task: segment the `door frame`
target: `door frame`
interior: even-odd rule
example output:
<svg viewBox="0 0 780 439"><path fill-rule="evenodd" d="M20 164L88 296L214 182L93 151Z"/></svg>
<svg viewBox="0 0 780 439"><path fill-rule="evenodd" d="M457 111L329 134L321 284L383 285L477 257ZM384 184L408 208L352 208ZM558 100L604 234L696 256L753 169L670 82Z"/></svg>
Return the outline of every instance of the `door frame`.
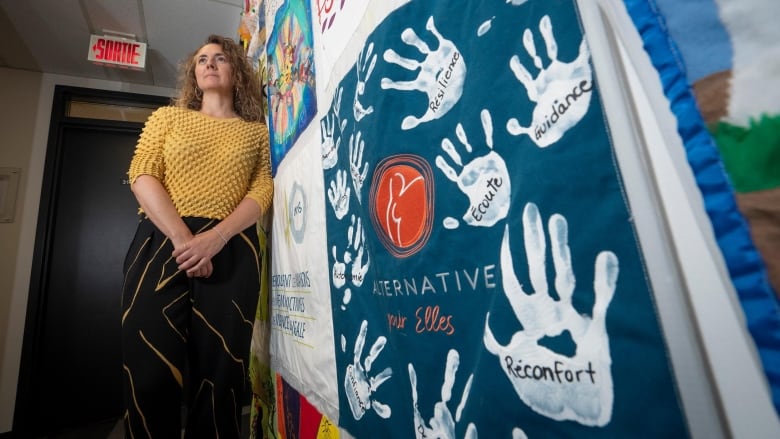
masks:
<svg viewBox="0 0 780 439"><path fill-rule="evenodd" d="M43 338L45 334L44 322L51 265L50 255L53 240L54 222L58 201L56 196L63 151L63 131L69 127L92 128L110 132L137 132L143 127L143 123L137 122L84 118L67 116L67 106L72 100L101 104L110 104L153 108L170 104L170 97L68 86L55 85L45 159L30 277L29 289L13 423L13 434L23 437L27 434L42 432L41 419L46 413L36 413L36 398L40 393L38 378L41 368L40 356Z"/></svg>

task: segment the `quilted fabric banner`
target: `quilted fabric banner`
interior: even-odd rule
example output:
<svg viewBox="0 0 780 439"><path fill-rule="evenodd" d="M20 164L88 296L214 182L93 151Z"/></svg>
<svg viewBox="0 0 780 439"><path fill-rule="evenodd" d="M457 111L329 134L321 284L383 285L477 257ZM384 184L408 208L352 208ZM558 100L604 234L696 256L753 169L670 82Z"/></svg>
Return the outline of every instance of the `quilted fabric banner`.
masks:
<svg viewBox="0 0 780 439"><path fill-rule="evenodd" d="M271 356L279 387L289 386L344 432L359 438L396 437L686 437L688 433L658 317L600 98L601 83L592 68L590 52L574 0L337 2L289 0L266 6L273 19L268 48L274 66L268 79L292 94L270 96L271 128L281 147L276 164L271 276ZM275 106L300 108L300 120L274 118ZM296 89L312 93L296 107ZM286 402L286 411L302 411Z"/></svg>

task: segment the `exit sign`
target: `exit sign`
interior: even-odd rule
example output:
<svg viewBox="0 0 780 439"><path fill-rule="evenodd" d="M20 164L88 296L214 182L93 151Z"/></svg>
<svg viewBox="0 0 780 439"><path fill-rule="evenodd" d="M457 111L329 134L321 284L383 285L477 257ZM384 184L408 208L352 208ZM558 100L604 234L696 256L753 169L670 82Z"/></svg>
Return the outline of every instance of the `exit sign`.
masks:
<svg viewBox="0 0 780 439"><path fill-rule="evenodd" d="M106 36L91 35L88 56L88 60L99 64L120 67L143 70L145 66L147 44L122 38Z"/></svg>

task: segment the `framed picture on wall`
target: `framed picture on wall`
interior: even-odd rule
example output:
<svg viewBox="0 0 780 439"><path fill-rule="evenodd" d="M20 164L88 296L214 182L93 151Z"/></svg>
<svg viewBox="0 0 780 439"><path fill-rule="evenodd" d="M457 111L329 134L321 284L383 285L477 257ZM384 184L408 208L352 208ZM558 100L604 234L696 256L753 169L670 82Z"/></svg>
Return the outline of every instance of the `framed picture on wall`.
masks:
<svg viewBox="0 0 780 439"><path fill-rule="evenodd" d="M20 171L20 168L6 167L0 167L0 222L7 223L13 222L14 216L14 209Z"/></svg>

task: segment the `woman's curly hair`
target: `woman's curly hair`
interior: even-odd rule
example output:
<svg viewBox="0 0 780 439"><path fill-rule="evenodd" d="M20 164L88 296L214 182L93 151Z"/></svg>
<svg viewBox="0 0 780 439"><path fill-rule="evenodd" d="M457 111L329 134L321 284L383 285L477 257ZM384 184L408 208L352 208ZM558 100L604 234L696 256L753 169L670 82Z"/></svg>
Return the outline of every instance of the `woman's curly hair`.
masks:
<svg viewBox="0 0 780 439"><path fill-rule="evenodd" d="M233 104L235 112L245 121L264 121L261 88L259 78L249 63L241 46L232 39L216 35L210 35L203 45L184 59L180 66L178 95L172 101L173 105L195 110L200 110L202 103L202 93L197 86L197 81L195 75L196 55L201 48L209 44L215 44L220 45L232 68L233 96Z"/></svg>

